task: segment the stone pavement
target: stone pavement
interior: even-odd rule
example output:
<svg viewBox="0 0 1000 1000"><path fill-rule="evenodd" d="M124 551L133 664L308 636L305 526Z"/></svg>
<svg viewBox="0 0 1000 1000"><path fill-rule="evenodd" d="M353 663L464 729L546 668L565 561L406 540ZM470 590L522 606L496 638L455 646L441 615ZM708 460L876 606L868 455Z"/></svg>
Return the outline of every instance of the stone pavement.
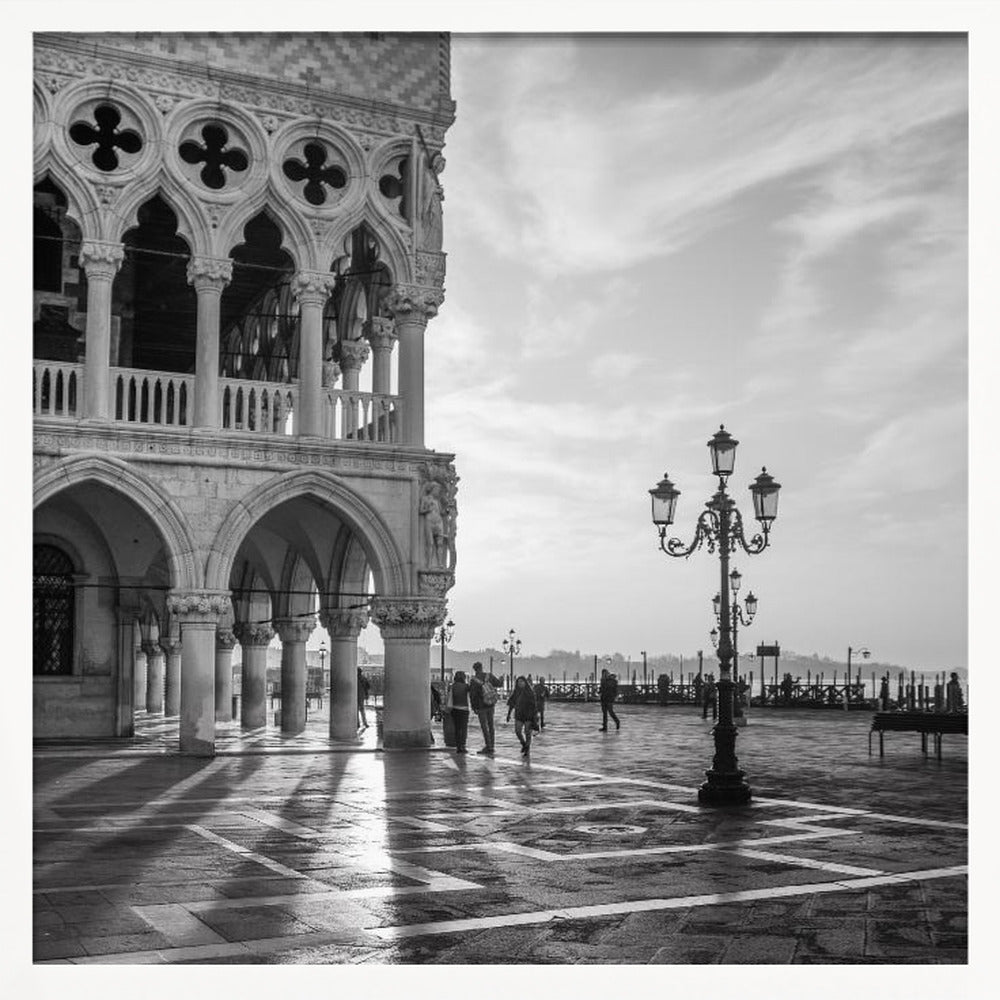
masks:
<svg viewBox="0 0 1000 1000"><path fill-rule="evenodd" d="M34 767L34 959L36 963L864 963L963 963L967 961L967 750L965 737L945 738L943 762L922 755L917 734L887 734L885 759L867 756L868 712L756 711L738 739L738 753L756 794L749 807L724 810L699 807L695 791L711 758L710 726L692 708L621 707L622 731L601 733L597 706L552 704L529 761L521 759L511 726L499 725L496 759L474 755L480 741L474 730L467 757L439 748L428 752L382 752L370 740L359 752L325 752L321 716L297 741L271 734L246 745L233 728L223 753L210 761L162 754L170 736L141 737L134 746L45 747L36 751Z"/></svg>

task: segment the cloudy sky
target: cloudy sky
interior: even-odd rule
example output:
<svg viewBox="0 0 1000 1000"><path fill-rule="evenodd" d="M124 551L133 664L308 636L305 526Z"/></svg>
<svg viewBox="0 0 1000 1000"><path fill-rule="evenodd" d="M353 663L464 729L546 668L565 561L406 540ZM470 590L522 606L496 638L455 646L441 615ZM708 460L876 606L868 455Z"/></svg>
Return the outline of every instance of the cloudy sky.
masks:
<svg viewBox="0 0 1000 1000"><path fill-rule="evenodd" d="M456 453L460 484L458 583L449 604L459 649L498 644L513 626L529 651L690 652L706 647L719 561L704 551L684 562L659 553L646 493L667 470L681 492L676 533L688 536L712 487L706 441L721 422L741 441L732 487L750 514L749 482L765 463L783 486L772 548L735 561L761 605L747 640L843 658L848 645L868 645L875 659L930 669L966 665L967 569L967 48L962 37L453 36L452 85L458 113L445 148L447 299L427 336L427 439L430 447Z"/></svg>

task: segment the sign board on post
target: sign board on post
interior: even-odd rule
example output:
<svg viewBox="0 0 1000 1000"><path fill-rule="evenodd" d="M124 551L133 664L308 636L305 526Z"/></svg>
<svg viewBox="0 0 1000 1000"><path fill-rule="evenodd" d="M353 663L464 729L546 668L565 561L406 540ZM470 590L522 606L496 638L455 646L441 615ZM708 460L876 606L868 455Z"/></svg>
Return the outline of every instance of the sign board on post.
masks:
<svg viewBox="0 0 1000 1000"><path fill-rule="evenodd" d="M780 653L780 648L778 644L770 645L766 645L760 644L757 648L756 652L758 657L779 657Z"/></svg>

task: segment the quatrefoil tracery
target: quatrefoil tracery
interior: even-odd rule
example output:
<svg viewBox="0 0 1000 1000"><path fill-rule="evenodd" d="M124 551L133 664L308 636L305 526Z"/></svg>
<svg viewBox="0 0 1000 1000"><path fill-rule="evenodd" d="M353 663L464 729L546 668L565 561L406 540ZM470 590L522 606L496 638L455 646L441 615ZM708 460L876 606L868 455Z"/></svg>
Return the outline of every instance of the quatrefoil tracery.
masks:
<svg viewBox="0 0 1000 1000"><path fill-rule="evenodd" d="M204 146L190 140L180 143L179 152L182 159L189 164L204 163L199 175L202 182L211 189L218 190L225 187L227 179L224 167L230 170L241 172L247 169L249 162L247 154L239 148L226 148L229 138L227 130L219 124L207 124L200 129Z"/></svg>
<svg viewBox="0 0 1000 1000"><path fill-rule="evenodd" d="M347 176L344 170L336 165L324 166L327 159L326 149L319 143L309 142L304 148L305 164L293 157L286 160L283 164L283 173L293 182L307 181L303 192L306 199L312 205L321 205L325 203L327 196L324 185L334 189L343 188L347 182Z"/></svg>
<svg viewBox="0 0 1000 1000"><path fill-rule="evenodd" d="M131 129L117 130L123 115L111 104L101 104L94 111L94 119L97 125L96 129L87 122L82 121L74 123L69 130L70 138L78 145L84 146L97 145L91 157L92 161L97 168L104 172L111 172L119 166L119 158L116 149L129 154L138 153L142 147L142 141L138 133Z"/></svg>

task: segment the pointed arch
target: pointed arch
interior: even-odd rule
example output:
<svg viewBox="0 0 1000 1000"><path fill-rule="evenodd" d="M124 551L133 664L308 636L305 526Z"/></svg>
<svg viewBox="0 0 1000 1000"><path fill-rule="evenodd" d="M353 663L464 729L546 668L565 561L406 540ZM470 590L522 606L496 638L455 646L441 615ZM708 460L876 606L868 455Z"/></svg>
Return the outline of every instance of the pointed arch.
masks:
<svg viewBox="0 0 1000 1000"><path fill-rule="evenodd" d="M60 460L43 469L35 478L33 504L36 509L48 500L72 486L87 482L97 483L122 495L144 512L158 531L164 544L171 586L180 589L196 589L203 586L203 569L190 531L183 513L172 499L164 494L163 489L126 462L119 459L96 455L80 455Z"/></svg>

